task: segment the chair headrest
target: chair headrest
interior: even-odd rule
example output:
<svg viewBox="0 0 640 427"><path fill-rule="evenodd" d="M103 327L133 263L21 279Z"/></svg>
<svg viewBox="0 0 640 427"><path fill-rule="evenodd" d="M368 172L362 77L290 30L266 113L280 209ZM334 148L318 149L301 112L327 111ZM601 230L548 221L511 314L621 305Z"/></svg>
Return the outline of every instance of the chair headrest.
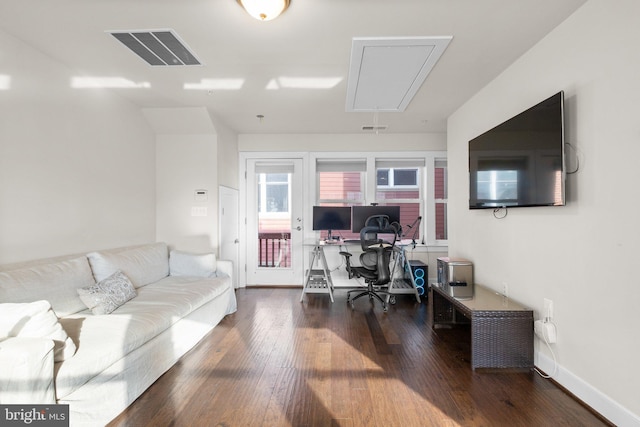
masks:
<svg viewBox="0 0 640 427"><path fill-rule="evenodd" d="M398 235L401 231L401 226L396 222L390 222L389 216L385 215L374 215L367 218L365 222L365 226L363 229L367 229L371 232L377 232L383 234L394 234Z"/></svg>
<svg viewBox="0 0 640 427"><path fill-rule="evenodd" d="M367 218L365 222L365 227L360 232L360 238L363 249L364 249L372 244L382 243L382 241L373 240L366 237L368 236L380 234L388 234L393 235L392 243L386 242L389 246L393 246L401 232L401 228L397 222L390 223L388 215L374 215Z"/></svg>

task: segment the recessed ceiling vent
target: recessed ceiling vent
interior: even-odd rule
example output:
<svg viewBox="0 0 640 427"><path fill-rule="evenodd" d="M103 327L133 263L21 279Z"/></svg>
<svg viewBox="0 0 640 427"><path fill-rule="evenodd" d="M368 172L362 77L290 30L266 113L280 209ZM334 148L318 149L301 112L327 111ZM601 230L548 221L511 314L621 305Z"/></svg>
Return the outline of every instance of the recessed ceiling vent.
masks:
<svg viewBox="0 0 640 427"><path fill-rule="evenodd" d="M406 37L384 38L353 38L347 91L346 112L401 112L405 110L452 39L451 35L440 37Z"/></svg>
<svg viewBox="0 0 640 427"><path fill-rule="evenodd" d="M149 64L153 66L170 66L201 65L201 63L191 51L186 46L173 30L169 29L165 30L114 31L109 31L109 33Z"/></svg>
<svg viewBox="0 0 640 427"><path fill-rule="evenodd" d="M383 131L387 130L388 126L386 125L363 125L362 128L363 131L372 131L376 132Z"/></svg>

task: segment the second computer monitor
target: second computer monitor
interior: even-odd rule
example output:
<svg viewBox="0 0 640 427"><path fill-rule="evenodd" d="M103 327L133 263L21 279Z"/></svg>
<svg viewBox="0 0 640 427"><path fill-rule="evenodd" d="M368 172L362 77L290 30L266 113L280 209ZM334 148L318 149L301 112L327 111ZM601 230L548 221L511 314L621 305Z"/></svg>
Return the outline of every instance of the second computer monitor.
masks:
<svg viewBox="0 0 640 427"><path fill-rule="evenodd" d="M351 227L352 232L359 233L361 229L365 227L366 220L371 216L376 215L388 215L390 224L394 222L400 223L400 206L353 206L351 211L352 213Z"/></svg>

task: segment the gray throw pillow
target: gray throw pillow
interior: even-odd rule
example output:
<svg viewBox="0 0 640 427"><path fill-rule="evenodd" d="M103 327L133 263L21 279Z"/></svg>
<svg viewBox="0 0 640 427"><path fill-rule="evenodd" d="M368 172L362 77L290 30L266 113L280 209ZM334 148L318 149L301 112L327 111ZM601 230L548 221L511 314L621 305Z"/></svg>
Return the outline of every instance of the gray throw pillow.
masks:
<svg viewBox="0 0 640 427"><path fill-rule="evenodd" d="M110 313L126 302L135 297L137 293L132 283L129 279L122 271L118 270L110 276L99 282L91 286L78 289L77 291L80 298L83 302L93 313L97 315Z"/></svg>

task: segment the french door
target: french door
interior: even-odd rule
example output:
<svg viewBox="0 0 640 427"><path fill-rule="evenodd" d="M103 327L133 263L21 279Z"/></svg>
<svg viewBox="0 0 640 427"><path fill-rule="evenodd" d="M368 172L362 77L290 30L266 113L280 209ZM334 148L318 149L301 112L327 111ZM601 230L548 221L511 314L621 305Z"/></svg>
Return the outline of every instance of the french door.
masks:
<svg viewBox="0 0 640 427"><path fill-rule="evenodd" d="M303 200L302 193L303 163L302 159L247 159L247 199L246 203L247 213L247 285L301 285L303 274Z"/></svg>

